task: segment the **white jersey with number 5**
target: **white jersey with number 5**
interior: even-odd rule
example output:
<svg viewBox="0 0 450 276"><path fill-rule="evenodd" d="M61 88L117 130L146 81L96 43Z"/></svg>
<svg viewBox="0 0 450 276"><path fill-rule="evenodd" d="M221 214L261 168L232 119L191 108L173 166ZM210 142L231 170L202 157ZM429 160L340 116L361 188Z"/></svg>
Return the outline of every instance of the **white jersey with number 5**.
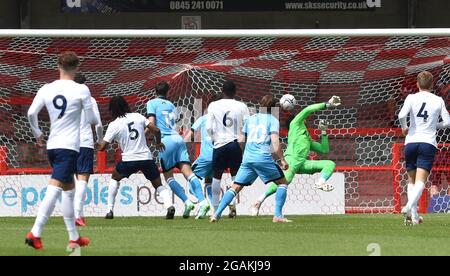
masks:
<svg viewBox="0 0 450 276"><path fill-rule="evenodd" d="M244 123L250 115L247 105L233 99L223 99L218 101L211 103L208 108L207 123L206 127L209 133L211 134L215 149L219 148L238 139L241 134Z"/></svg>
<svg viewBox="0 0 450 276"><path fill-rule="evenodd" d="M49 115L51 123L51 128L49 137L47 143L47 149L67 149L79 152L80 146L80 123L82 110L92 109L91 94L88 87L77 83L71 80L58 80L43 86L38 92L29 110L28 114L37 114L45 106ZM43 133L37 128L32 128L35 137L40 137Z"/></svg>
<svg viewBox="0 0 450 276"><path fill-rule="evenodd" d="M115 139L119 144L119 146L122 151L122 160L126 162L133 161L153 160L152 155L147 145L147 140L145 134L145 129L150 123L147 118L137 113L128 113L125 117L121 117L116 119L110 123L103 140L111 144Z"/></svg>
<svg viewBox="0 0 450 276"><path fill-rule="evenodd" d="M405 144L416 143L424 143L431 144L437 147L437 128L444 128L450 126L450 117L443 99L429 92L422 92L410 95L406 99L404 105L399 115L400 121L405 120L409 114L410 116L410 123L409 132L406 138ZM439 118L442 118L443 122L439 123Z"/></svg>

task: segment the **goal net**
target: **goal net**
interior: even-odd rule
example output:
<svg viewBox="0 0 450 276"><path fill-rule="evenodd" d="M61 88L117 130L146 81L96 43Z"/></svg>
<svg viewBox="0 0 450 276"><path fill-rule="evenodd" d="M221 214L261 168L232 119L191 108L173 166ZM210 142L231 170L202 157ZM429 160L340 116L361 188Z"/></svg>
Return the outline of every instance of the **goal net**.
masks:
<svg viewBox="0 0 450 276"><path fill-rule="evenodd" d="M442 35L411 34L407 35L377 34L373 36L349 34L336 35L331 31L327 34L301 33L283 36L275 32L260 36L236 33L222 38L220 32L203 36L202 32L186 37L146 33L114 35L112 31L103 36L100 30L95 34L80 33L25 35L3 34L0 38L0 196L0 209L21 207L11 215L33 214L42 195L39 190L29 186L39 181L45 184L50 170L45 151L36 147L25 115L37 91L41 86L58 78L58 73L55 66L57 54L66 50L73 50L82 58L80 70L87 78L87 85L98 102L105 127L111 120L107 108L110 97L118 95L125 96L134 111L145 114L147 101L155 97L154 85L163 79L171 84L170 99L180 108L179 130L185 132L202 113L210 97L221 92L221 84L226 80L234 80L238 88L238 97L254 111L261 97L271 92L278 98L287 93L296 96L300 110L310 104L327 101L332 95L339 95L343 101L342 107L313 114L308 120L312 136L317 137L318 119L326 119L331 123L330 138L331 152L325 156L312 154L310 158L334 160L337 164L337 171L344 176L345 210L333 204L328 204L320 192L306 188L314 183L314 176L302 176L291 185L288 202L324 201L322 207L324 213L343 211L350 213L395 213L406 200L406 174L403 168L403 140L397 119L398 112L408 94L416 92L416 76L420 71L429 70L435 77L435 92L449 104L450 58L450 31ZM427 186L427 194L421 201L421 211L448 212L450 175L449 130L439 130L438 137L440 148L433 173ZM98 154L96 171L100 176L91 181L88 197L90 211L102 214L106 188L97 185L108 181L108 175L118 158L117 147L113 147L104 155ZM163 213L162 206L148 204L154 197L154 188L144 188L146 183L141 176L134 176L128 182L138 190L121 190L121 202L132 202L131 197L138 196L137 210ZM48 135L49 127L47 112L41 112L40 125ZM240 197L241 204L251 204L251 189ZM188 143L193 161L198 151L198 143ZM274 209L270 202L261 211L268 214ZM282 112L280 116L281 125L290 114ZM283 143L287 141L284 130Z"/></svg>

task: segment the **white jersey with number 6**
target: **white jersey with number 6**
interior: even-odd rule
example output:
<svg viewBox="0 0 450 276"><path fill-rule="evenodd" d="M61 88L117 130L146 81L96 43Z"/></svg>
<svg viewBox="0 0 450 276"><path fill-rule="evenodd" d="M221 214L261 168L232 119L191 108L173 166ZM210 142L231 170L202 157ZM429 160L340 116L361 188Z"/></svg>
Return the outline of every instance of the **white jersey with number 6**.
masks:
<svg viewBox="0 0 450 276"><path fill-rule="evenodd" d="M212 137L215 150L238 139L241 134L244 123L250 115L247 105L233 99L223 99L218 101L211 103L208 108L207 122L206 127L208 132Z"/></svg>
<svg viewBox="0 0 450 276"><path fill-rule="evenodd" d="M58 80L46 85L45 85L38 91L28 112L31 122L41 109L45 106L49 115L51 123L51 128L49 137L47 143L47 149L67 149L79 152L80 146L80 123L82 110L92 109L91 94L88 87L77 83L71 80ZM42 133L37 126L37 121L32 124L32 130L36 138L40 137Z"/></svg>
<svg viewBox="0 0 450 276"><path fill-rule="evenodd" d="M153 160L152 155L147 145L147 140L145 134L145 129L150 123L147 118L137 113L127 113L125 117L121 117L116 119L110 123L103 140L111 144L114 140L117 141L122 152L122 160L126 162L133 161Z"/></svg>
<svg viewBox="0 0 450 276"><path fill-rule="evenodd" d="M399 114L399 118L404 125L409 114L410 116L410 123L409 132L406 138L405 144L416 143L426 143L437 147L437 129L442 128L450 127L450 117L443 99L429 92L424 92L422 91L415 94L409 95L406 99L403 107ZM442 118L443 122L439 123L439 118Z"/></svg>

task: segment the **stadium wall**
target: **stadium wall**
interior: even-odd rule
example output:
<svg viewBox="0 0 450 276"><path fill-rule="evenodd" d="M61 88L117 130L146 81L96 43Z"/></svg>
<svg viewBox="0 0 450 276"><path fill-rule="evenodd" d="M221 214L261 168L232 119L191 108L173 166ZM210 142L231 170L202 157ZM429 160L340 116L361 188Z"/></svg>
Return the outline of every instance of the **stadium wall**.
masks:
<svg viewBox="0 0 450 276"><path fill-rule="evenodd" d="M0 28L10 28L14 29L16 28L20 28L20 1L14 0L3 0L1 1L0 2Z"/></svg>
<svg viewBox="0 0 450 276"><path fill-rule="evenodd" d="M179 29L181 25L181 15L202 15L202 28L207 29L213 29L232 28L236 29L269 28L401 28L408 27L408 21L409 3L416 2L414 13L416 19L412 21L416 27L449 27L447 10L448 0L429 0L425 1L403 0L382 0L382 7L374 11L306 11L284 12L248 12L244 13L234 12L167 13L134 13L112 14L69 14L60 12L60 0L35 1L27 0L1 0L0 5L0 28L17 28L21 27L20 4L29 1L29 8L28 17L22 16L28 20L22 27L41 28L120 28L155 29Z"/></svg>

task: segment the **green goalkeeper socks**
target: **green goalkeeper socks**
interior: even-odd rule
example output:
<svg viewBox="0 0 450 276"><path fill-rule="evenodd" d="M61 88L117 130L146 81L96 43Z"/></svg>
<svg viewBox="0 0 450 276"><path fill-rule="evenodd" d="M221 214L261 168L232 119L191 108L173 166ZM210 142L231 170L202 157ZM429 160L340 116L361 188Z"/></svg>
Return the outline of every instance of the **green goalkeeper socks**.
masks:
<svg viewBox="0 0 450 276"><path fill-rule="evenodd" d="M274 183L271 183L265 192L266 199L268 197L269 197L277 192L277 190L278 186Z"/></svg>

